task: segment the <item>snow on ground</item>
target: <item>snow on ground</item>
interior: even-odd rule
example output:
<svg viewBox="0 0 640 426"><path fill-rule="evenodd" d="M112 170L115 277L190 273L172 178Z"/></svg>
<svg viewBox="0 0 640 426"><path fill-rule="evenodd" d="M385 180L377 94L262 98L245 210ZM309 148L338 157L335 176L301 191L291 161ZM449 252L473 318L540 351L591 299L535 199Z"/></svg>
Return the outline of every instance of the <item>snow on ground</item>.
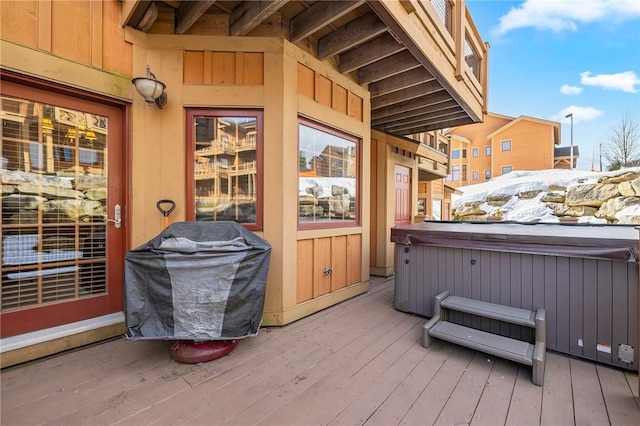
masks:
<svg viewBox="0 0 640 426"><path fill-rule="evenodd" d="M556 169L537 171L513 171L505 175L494 178L487 182L458 188L462 195L452 195L452 209L460 208L464 203L483 200L492 195L516 195L520 192L540 190L544 191L532 199L519 200L517 196L510 199L505 205L497 207L484 203L478 207L489 214L495 214L499 209L504 221L531 222L535 221L546 222L558 222L559 220L541 200L547 191L550 185L554 185L568 188L572 185L581 184L597 183L599 178L605 176L614 176L633 171L640 171L640 168L632 168L609 172L596 172L580 170L570 170ZM640 215L640 206L632 206L618 212L617 216L625 215ZM592 216L578 218L580 223L606 223L605 219L599 219Z"/></svg>

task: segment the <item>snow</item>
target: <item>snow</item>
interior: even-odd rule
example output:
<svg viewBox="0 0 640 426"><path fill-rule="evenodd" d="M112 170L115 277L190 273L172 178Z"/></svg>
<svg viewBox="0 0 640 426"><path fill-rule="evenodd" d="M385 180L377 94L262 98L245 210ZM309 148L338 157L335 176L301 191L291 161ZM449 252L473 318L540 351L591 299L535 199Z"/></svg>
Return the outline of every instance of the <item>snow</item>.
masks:
<svg viewBox="0 0 640 426"><path fill-rule="evenodd" d="M479 208L491 215L502 216L504 221L532 222L559 222L559 218L552 214L552 210L541 200L548 191L550 185L568 188L572 185L580 184L597 183L598 179L604 176L614 176L629 172L638 172L640 168L629 168L611 172L596 172L580 170L570 170L556 169L537 171L513 171L505 175L494 178L487 182L458 188L462 195L452 194L452 209L459 209L464 203L485 200L488 196L497 195L512 195L511 199L503 206L491 206L484 202ZM636 216L640 215L640 204L626 208L618 213L617 217L632 215ZM521 200L517 197L519 192L536 190L544 191L533 198ZM599 219L592 216L586 216L578 219L578 223L608 223L603 219Z"/></svg>

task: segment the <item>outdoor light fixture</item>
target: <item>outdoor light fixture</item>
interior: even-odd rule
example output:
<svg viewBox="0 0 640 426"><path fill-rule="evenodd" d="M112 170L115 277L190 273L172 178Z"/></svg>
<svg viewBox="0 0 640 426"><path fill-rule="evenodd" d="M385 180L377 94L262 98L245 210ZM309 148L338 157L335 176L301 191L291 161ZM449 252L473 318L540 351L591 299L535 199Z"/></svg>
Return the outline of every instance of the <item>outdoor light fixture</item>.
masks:
<svg viewBox="0 0 640 426"><path fill-rule="evenodd" d="M573 170L573 115L574 114L570 113L566 115L565 118L570 118L571 120L571 145L570 150L571 148L570 155L570 170Z"/></svg>
<svg viewBox="0 0 640 426"><path fill-rule="evenodd" d="M150 66L147 64L145 77L138 77L131 80L137 90L145 99L146 103L150 105L154 103L161 109L164 108L167 102L167 95L164 91L166 85L162 82L156 79L155 75L150 70Z"/></svg>

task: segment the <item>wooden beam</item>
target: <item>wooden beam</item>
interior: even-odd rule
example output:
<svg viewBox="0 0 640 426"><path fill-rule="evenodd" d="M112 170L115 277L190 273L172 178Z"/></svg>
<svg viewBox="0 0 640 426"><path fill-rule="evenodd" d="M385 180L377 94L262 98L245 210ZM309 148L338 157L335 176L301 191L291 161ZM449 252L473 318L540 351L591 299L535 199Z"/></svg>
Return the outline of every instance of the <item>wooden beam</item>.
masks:
<svg viewBox="0 0 640 426"><path fill-rule="evenodd" d="M136 29L146 33L151 27L157 19L159 14L158 12L158 8L155 1L147 10L143 17L136 26Z"/></svg>
<svg viewBox="0 0 640 426"><path fill-rule="evenodd" d="M422 83L416 86L410 87L371 99L371 108L374 109L383 108L395 104L422 97L431 94L444 90L438 81L434 80L433 81Z"/></svg>
<svg viewBox="0 0 640 426"><path fill-rule="evenodd" d="M345 73L350 72L370 64L374 63L406 49L402 44L398 43L394 37L387 33L374 39L340 55L340 72Z"/></svg>
<svg viewBox="0 0 640 426"><path fill-rule="evenodd" d="M396 114L374 119L372 121L372 125L382 125L389 122L396 122L416 117L426 116L440 111L447 110L451 108L460 106L453 100L449 100L415 109L406 111Z"/></svg>
<svg viewBox="0 0 640 426"><path fill-rule="evenodd" d="M414 68L421 67L421 65L409 51L403 51L366 66L358 70L358 78L359 84L363 85L387 78Z"/></svg>
<svg viewBox="0 0 640 426"><path fill-rule="evenodd" d="M458 112L444 116L432 118L426 118L423 122L405 126L385 126L385 131L389 133L405 135L410 134L418 133L422 131L427 127L435 125L441 126L437 128L445 128L450 126L442 124L445 123L465 119L469 119L468 115L463 110L458 110Z"/></svg>
<svg viewBox="0 0 640 426"><path fill-rule="evenodd" d="M134 5L132 7L128 18L125 18L123 25L132 27L137 28L140 22L151 6L155 2L152 0L136 0ZM128 5L131 3L129 1Z"/></svg>
<svg viewBox="0 0 640 426"><path fill-rule="evenodd" d="M452 100L452 96L445 91L441 91L430 95L424 96L404 102L375 110L372 110L372 119L378 119L406 112Z"/></svg>
<svg viewBox="0 0 640 426"><path fill-rule="evenodd" d="M308 8L291 19L290 24L290 38L291 42L297 42L309 36L321 28L328 25L335 20L338 19L351 11L364 4L364 0L350 1L318 1L314 3Z"/></svg>
<svg viewBox="0 0 640 426"><path fill-rule="evenodd" d="M385 94L422 83L434 80L434 78L426 69L419 67L393 76L383 80L380 80L369 85L369 91L372 98L378 96L385 95Z"/></svg>
<svg viewBox="0 0 640 426"><path fill-rule="evenodd" d="M322 60L327 58L344 52L358 45L366 42L386 32L388 27L379 19L375 13L371 11L352 21L341 27L335 31L321 38L318 43L318 58Z"/></svg>
<svg viewBox="0 0 640 426"><path fill-rule="evenodd" d="M430 120L437 118L447 117L459 112L463 112L458 104L438 111L433 111L417 115L405 116L401 119L390 120L389 118L385 119L384 121L372 122L372 126L376 126L399 127L408 127L412 125L424 123L426 120Z"/></svg>
<svg viewBox="0 0 640 426"><path fill-rule="evenodd" d="M176 11L176 15L175 34L183 34L190 29L193 24L201 17L216 0L196 0L192 1L183 1L180 6Z"/></svg>
<svg viewBox="0 0 640 426"><path fill-rule="evenodd" d="M288 2L288 0L272 0L268 1L244 1L234 8L230 15L229 36L244 36L263 22Z"/></svg>

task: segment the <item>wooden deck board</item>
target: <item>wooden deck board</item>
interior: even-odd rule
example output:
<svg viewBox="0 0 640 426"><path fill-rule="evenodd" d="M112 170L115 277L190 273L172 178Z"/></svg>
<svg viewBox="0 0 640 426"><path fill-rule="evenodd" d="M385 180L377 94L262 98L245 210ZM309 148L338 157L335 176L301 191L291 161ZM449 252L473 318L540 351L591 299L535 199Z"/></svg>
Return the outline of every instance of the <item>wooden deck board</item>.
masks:
<svg viewBox="0 0 640 426"><path fill-rule="evenodd" d="M3 425L53 424L124 425L215 425L220 424L259 425L342 425L346 424L389 425L470 424L475 425L598 424L639 425L640 419L637 373L548 351L544 388L531 383L531 368L438 340L429 349L421 347L421 327L426 319L393 310L393 279L373 279L369 292L283 327L263 328L256 337L243 340L231 354L209 363L186 365L173 362L168 354L169 341L141 341L113 340L27 364L8 368L0 373L1 416Z"/></svg>

